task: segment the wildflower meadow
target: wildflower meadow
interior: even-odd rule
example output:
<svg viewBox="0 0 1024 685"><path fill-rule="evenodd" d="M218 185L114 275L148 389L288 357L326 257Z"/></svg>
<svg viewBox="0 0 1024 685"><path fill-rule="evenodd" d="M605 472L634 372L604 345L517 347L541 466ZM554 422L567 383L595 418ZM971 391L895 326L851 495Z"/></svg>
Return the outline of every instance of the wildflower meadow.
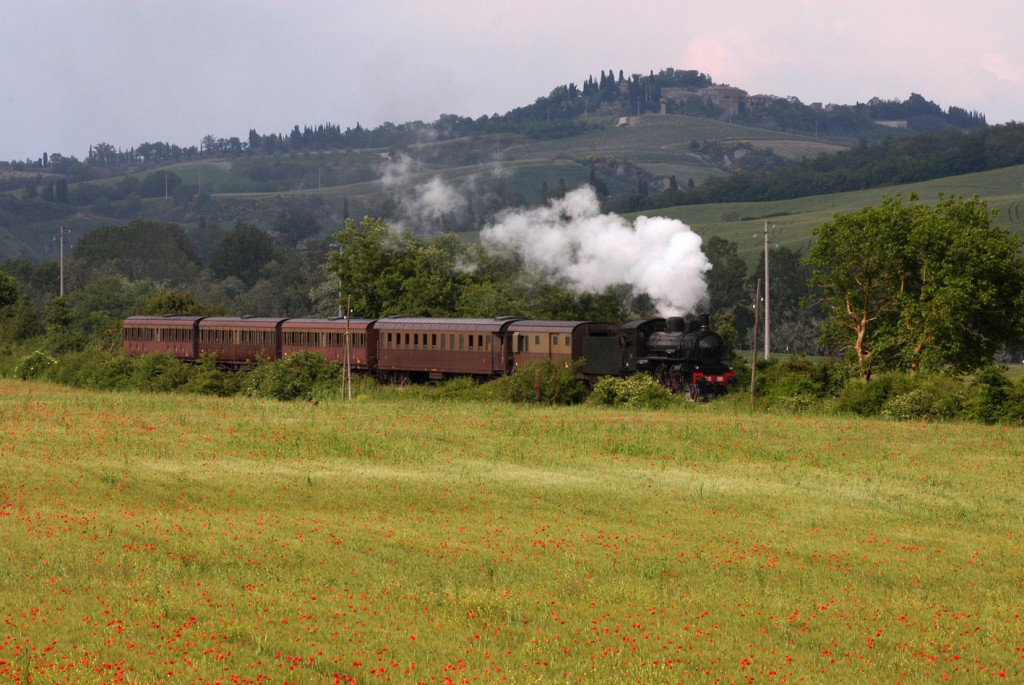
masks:
<svg viewBox="0 0 1024 685"><path fill-rule="evenodd" d="M467 401L409 401L398 397L295 404L249 398L83 391L39 383L0 380L0 682L31 683L822 683L1018 682L1024 674L1024 487L1024 429L1011 427L751 413L733 404L676 404L658 410L533 406Z"/></svg>

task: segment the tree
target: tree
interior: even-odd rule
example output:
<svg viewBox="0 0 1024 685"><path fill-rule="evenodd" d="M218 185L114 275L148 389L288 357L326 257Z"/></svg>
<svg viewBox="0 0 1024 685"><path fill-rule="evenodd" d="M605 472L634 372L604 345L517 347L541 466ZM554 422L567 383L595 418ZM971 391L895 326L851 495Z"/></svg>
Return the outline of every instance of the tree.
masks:
<svg viewBox="0 0 1024 685"><path fill-rule="evenodd" d="M253 225L238 221L234 229L225 235L215 250L210 263L210 268L216 276L222 279L233 277L240 279L250 289L259 279L264 266L275 259L277 251L272 239L263 231Z"/></svg>
<svg viewBox="0 0 1024 685"><path fill-rule="evenodd" d="M0 313L17 303L21 296L17 280L12 276L4 272L0 272Z"/></svg>
<svg viewBox="0 0 1024 685"><path fill-rule="evenodd" d="M947 368L961 372L971 371L991 362L999 349L1005 344L1018 341L1024 332L1024 257L1020 255L1021 241L1017 235L990 225L997 212L988 209L984 201L975 196L970 199L942 197L932 211L922 214L909 239L914 268L908 285L901 294L901 334L904 339L902 360L911 371Z"/></svg>
<svg viewBox="0 0 1024 685"><path fill-rule="evenodd" d="M403 283L411 271L407 255L400 249L398 241L385 220L366 216L358 224L350 219L345 224L345 228L335 235L340 250L329 255L329 269L339 281L342 296L352 298L352 311L355 316L376 318L395 305L401 296Z"/></svg>
<svg viewBox="0 0 1024 685"><path fill-rule="evenodd" d="M289 242L293 247L297 247L300 242L306 238L317 235L322 230L313 210L297 204L289 203L276 213L273 222L273 231Z"/></svg>
<svg viewBox="0 0 1024 685"><path fill-rule="evenodd" d="M204 313L202 307L191 293L168 290L158 290L149 295L143 303L135 309L135 314L156 316L165 315L198 315Z"/></svg>
<svg viewBox="0 0 1024 685"><path fill-rule="evenodd" d="M353 314L357 316L376 317L402 313L438 316L451 316L458 310L460 294L464 285L471 281L469 270L460 266L470 262L465 244L454 234L445 234L429 241L407 232L395 234L383 219L366 217L358 224L349 219L344 230L335 235L341 249L329 255L329 269L338 280L343 298L351 295Z"/></svg>
<svg viewBox="0 0 1024 685"><path fill-rule="evenodd" d="M737 310L742 307L749 308L753 298L753 291L747 288L747 266L745 260L740 256L737 243L718 236L712 236L703 244L703 251L713 268L705 275L708 286L708 308L713 313L723 313Z"/></svg>
<svg viewBox="0 0 1024 685"><path fill-rule="evenodd" d="M994 215L981 199L942 198L936 207L922 206L912 194L908 206L899 198L886 197L881 204L840 216L814 230L816 240L807 260L812 269L811 285L822 288L825 323L822 340L852 351L861 378L867 382L876 368L903 368L912 371L947 369L965 372L990 362L1001 345L1017 340L1024 332L1024 259L1018 254L1021 239L990 224Z"/></svg>
<svg viewBox="0 0 1024 685"><path fill-rule="evenodd" d="M133 281L145 279L173 284L186 283L195 279L200 269L199 254L182 227L175 224L137 219L124 226L111 226L101 227L88 232L79 239L72 254L72 265L76 272L87 278L107 274L120 274Z"/></svg>

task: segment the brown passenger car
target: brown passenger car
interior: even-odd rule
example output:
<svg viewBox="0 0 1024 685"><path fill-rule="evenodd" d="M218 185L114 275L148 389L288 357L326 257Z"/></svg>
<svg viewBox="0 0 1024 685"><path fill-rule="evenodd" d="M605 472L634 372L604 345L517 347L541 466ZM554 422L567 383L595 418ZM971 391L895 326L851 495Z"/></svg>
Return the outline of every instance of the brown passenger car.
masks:
<svg viewBox="0 0 1024 685"><path fill-rule="evenodd" d="M359 370L373 370L377 363L377 335L373 319L338 319L288 319L281 324L281 355L286 356L297 351L306 351L318 353L330 361L344 362L346 350L346 335L349 341L349 358L352 368Z"/></svg>
<svg viewBox="0 0 1024 685"><path fill-rule="evenodd" d="M598 374L617 373L622 365L624 342L621 338L621 328L615 324L589 321L556 321L518 320L509 325L508 332L513 358L513 368L517 369L525 364L542 359L573 360L585 358L584 374Z"/></svg>
<svg viewBox="0 0 1024 685"><path fill-rule="evenodd" d="M417 317L391 317L378 320L374 325L378 341L378 369L384 375L406 375L412 378L442 379L454 375L492 376L504 374L511 370L511 359L506 330L515 319L460 319Z"/></svg>
<svg viewBox="0 0 1024 685"><path fill-rule="evenodd" d="M277 360L281 355L281 342L280 331L283 318L236 317L211 317L200 320L198 330L198 351L200 355L206 354L215 356L219 364L239 368L246 367L258 359Z"/></svg>
<svg viewBox="0 0 1024 685"><path fill-rule="evenodd" d="M155 353L162 353L186 360L195 360L197 356L198 325L203 316L167 315L163 316L131 316L124 320L122 345L125 353L129 355L143 355Z"/></svg>

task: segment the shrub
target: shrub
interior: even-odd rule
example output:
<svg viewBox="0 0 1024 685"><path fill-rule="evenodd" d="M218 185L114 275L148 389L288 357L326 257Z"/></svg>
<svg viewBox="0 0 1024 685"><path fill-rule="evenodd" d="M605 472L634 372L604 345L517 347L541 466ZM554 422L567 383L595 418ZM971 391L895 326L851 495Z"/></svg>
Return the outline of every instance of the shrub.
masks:
<svg viewBox="0 0 1024 685"><path fill-rule="evenodd" d="M238 372L225 371L217 368L215 356L203 355L190 370L188 381L180 389L186 392L222 396L230 396L240 392L243 378Z"/></svg>
<svg viewBox="0 0 1024 685"><path fill-rule="evenodd" d="M246 376L243 382L245 392L252 396L283 400L303 399L311 400L319 388L340 382L343 367L339 363L327 361L322 355L316 353L300 351L276 361L261 361Z"/></svg>
<svg viewBox="0 0 1024 685"><path fill-rule="evenodd" d="M638 373L626 378L612 377L603 377L596 383L588 401L592 403L612 406L651 407L664 406L671 401L672 395L668 388L658 382L647 373Z"/></svg>
<svg viewBox="0 0 1024 685"><path fill-rule="evenodd" d="M176 359L166 354L151 354L138 358L135 362L131 382L133 388L146 391L166 392L177 389L190 381L190 368Z"/></svg>
<svg viewBox="0 0 1024 685"><path fill-rule="evenodd" d="M569 404L581 402L587 396L587 389L580 372L584 360L573 361L544 359L523 366L506 379L509 399L515 402L532 402L550 404Z"/></svg>
<svg viewBox="0 0 1024 685"><path fill-rule="evenodd" d="M776 362L770 362L760 367L757 377L757 391L763 402L770 407L780 407L788 411L804 411L818 403L825 392L821 381L829 376L820 370L820 366L814 364L808 360L799 358Z"/></svg>
<svg viewBox="0 0 1024 685"><path fill-rule="evenodd" d="M38 349L22 359L22 360L15 369L14 376L22 380L31 380L44 377L47 373L57 362L51 355Z"/></svg>
<svg viewBox="0 0 1024 685"><path fill-rule="evenodd" d="M957 379L937 375L935 376L917 376L912 378L912 386L909 390L889 397L883 405L881 411L881 415L898 420L950 420L962 415L967 397L963 387Z"/></svg>
<svg viewBox="0 0 1024 685"><path fill-rule="evenodd" d="M846 411L863 416L876 416L880 414L883 406L889 398L909 390L911 383L910 377L903 373L897 372L891 372L874 376L872 380L866 383L857 378L849 379L838 394L836 400L836 408L842 411Z"/></svg>
<svg viewBox="0 0 1024 685"><path fill-rule="evenodd" d="M134 358L121 354L112 354L93 346L78 352L70 352L61 356L59 363L53 365L47 374L48 379L69 386L100 390L127 389L132 387L131 379L134 372Z"/></svg>
<svg viewBox="0 0 1024 685"><path fill-rule="evenodd" d="M987 424L1004 423L1024 423L1024 380L1014 384L1009 378L1005 369L997 367L987 367L977 373L970 386L971 396L966 410L970 418Z"/></svg>

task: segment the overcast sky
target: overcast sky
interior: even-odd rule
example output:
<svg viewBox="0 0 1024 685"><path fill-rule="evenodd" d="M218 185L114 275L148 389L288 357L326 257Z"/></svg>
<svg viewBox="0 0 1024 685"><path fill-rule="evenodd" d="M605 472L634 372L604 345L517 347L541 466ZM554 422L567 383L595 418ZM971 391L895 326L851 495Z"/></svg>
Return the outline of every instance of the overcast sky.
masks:
<svg viewBox="0 0 1024 685"><path fill-rule="evenodd" d="M85 157L91 143L106 142L122 148L158 141L196 146L204 135L245 138L252 127L260 133L287 133L295 124L375 127L384 122L433 121L442 113L479 117L530 103L559 85L582 82L606 69L643 74L669 67L700 70L715 80L755 93L797 97L804 102L852 104L875 96L903 100L914 91L944 108L954 105L984 113L990 124L1024 120L1024 0L805 0L615 0L0 0L0 160L38 158L45 152Z"/></svg>

